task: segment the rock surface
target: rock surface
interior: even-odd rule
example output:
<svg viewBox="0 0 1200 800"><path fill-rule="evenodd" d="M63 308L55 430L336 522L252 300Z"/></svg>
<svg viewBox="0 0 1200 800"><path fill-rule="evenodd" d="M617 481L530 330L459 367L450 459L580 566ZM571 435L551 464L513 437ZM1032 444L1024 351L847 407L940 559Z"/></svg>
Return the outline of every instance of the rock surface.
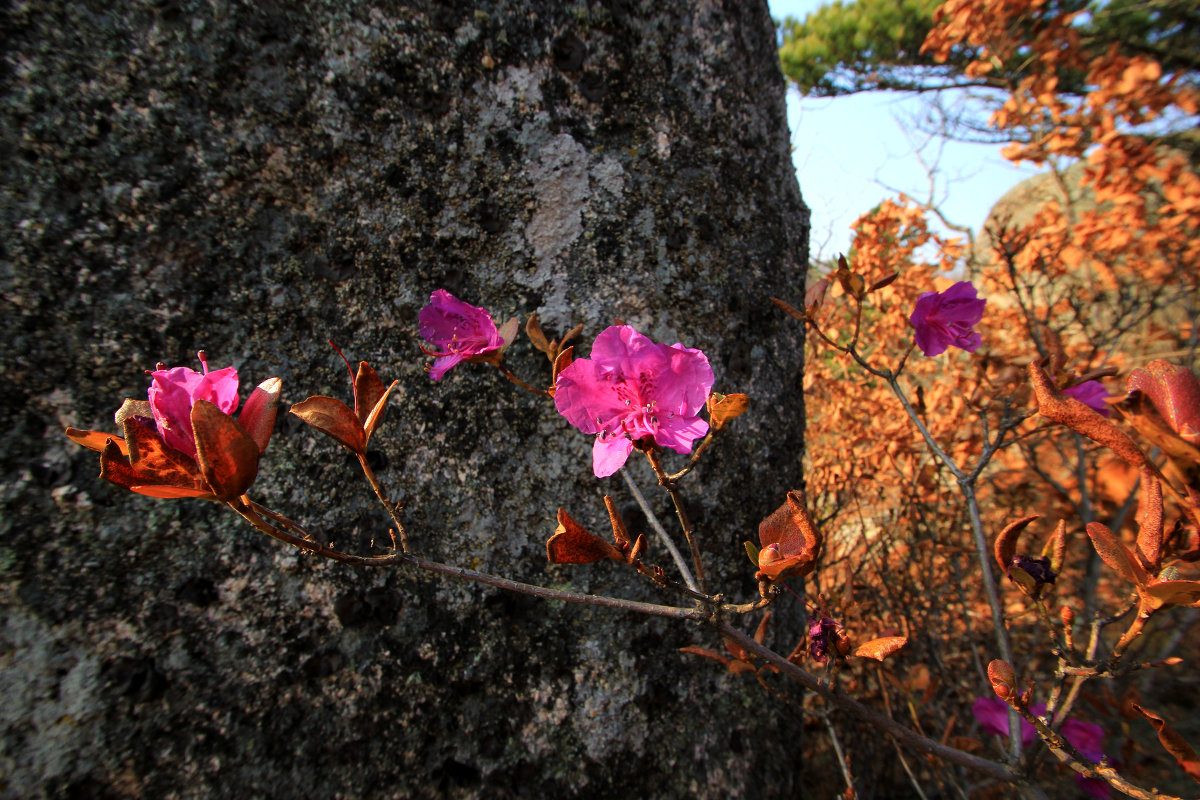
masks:
<svg viewBox="0 0 1200 800"><path fill-rule="evenodd" d="M442 287L504 319L537 311L551 336L585 323L583 346L616 317L661 341L705 349L722 391L748 391L754 404L684 486L716 585L743 600L754 593L741 543L802 477L802 330L771 308L768 296L802 297L809 221L792 170L774 35L764 2L558 2L201 3L189 0L9 4L5 11L0 84L0 315L6 444L0 456L0 595L5 607L0 646L0 794L5 797L792 797L800 775L800 720L781 714L754 681L676 651L683 644L721 645L701 627L552 603L405 571L375 572L315 560L259 535L213 503L137 498L97 479L97 458L62 437L64 425L107 430L123 397L143 397L154 362L193 366L196 349L207 349L213 368L236 365L246 388L273 374L284 379L284 407L316 392L349 398L345 369L326 341L401 383L373 446L380 477L405 504L415 550L430 557L547 585L660 602L674 599L614 565L547 566L544 550L557 506L602 531L604 492L633 508L624 481L591 476L589 439L568 427L549 405L481 366L459 367L435 385L424 375L415 318L432 289ZM349 551L385 546L387 522L343 449L282 415L253 495ZM529 381L548 382L547 362L523 340L510 350L511 367ZM779 616L778 646L789 649L800 627L794 602ZM664 522L673 522L665 497L651 494ZM631 471L649 493L650 472L636 463Z"/></svg>

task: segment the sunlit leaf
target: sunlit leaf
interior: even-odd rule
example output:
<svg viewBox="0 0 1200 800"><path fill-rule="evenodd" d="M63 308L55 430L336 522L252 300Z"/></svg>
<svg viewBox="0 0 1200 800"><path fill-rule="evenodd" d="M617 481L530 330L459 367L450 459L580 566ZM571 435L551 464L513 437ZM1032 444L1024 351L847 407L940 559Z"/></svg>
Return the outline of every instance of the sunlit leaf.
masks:
<svg viewBox="0 0 1200 800"><path fill-rule="evenodd" d="M339 400L325 396L313 396L291 407L290 412L309 425L331 437L356 454L362 454L365 449L365 430L352 410L344 403Z"/></svg>
<svg viewBox="0 0 1200 800"><path fill-rule="evenodd" d="M124 421L125 443L127 447L129 466L139 478L129 485L166 485L187 488L197 488L201 481L201 474L196 461L188 455L165 445L156 427L140 416L128 416Z"/></svg>
<svg viewBox="0 0 1200 800"><path fill-rule="evenodd" d="M262 382L250 395L239 414L238 421L247 434L255 441L261 454L267 447L274 427L282 385L280 379L272 377Z"/></svg>
<svg viewBox="0 0 1200 800"><path fill-rule="evenodd" d="M707 403L710 423L715 430L719 430L730 421L744 413L749 407L749 399L747 395L739 393L724 395L715 392L710 395Z"/></svg>
<svg viewBox="0 0 1200 800"><path fill-rule="evenodd" d="M97 452L103 451L109 439L115 442L123 454L128 455L128 449L123 438L114 434L98 431L87 431L68 427L65 431L66 435L74 442Z"/></svg>
<svg viewBox="0 0 1200 800"><path fill-rule="evenodd" d="M1092 522L1085 527L1097 552L1105 563L1126 579L1143 588L1148 581L1149 577L1130 551L1109 528L1098 522Z"/></svg>
<svg viewBox="0 0 1200 800"><path fill-rule="evenodd" d="M855 650L854 655L882 662L886 658L894 654L907 644L907 637L901 636L877 638L864 643Z"/></svg>
<svg viewBox="0 0 1200 800"><path fill-rule="evenodd" d="M1200 607L1200 581L1188 580L1169 580L1155 582L1146 587L1145 593L1157 600L1164 607L1174 605L1191 607L1195 608Z"/></svg>

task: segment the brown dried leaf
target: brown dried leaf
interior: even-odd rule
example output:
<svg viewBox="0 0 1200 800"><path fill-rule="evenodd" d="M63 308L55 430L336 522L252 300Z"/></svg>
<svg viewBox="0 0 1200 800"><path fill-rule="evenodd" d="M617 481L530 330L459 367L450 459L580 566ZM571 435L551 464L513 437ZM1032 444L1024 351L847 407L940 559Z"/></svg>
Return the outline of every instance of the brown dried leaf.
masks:
<svg viewBox="0 0 1200 800"><path fill-rule="evenodd" d="M769 622L773 613L769 610L766 610L758 626L753 637L754 641L760 644L764 643Z"/></svg>
<svg viewBox="0 0 1200 800"><path fill-rule="evenodd" d="M1130 551L1108 527L1098 522L1092 522L1085 527L1097 552L1105 563L1129 581L1134 583L1140 588L1144 588L1150 578Z"/></svg>
<svg viewBox="0 0 1200 800"><path fill-rule="evenodd" d="M342 401L325 396L313 396L292 406L290 412L309 425L331 437L356 454L362 454L365 449L365 430L352 410Z"/></svg>
<svg viewBox="0 0 1200 800"><path fill-rule="evenodd" d="M558 375L572 363L573 359L573 346L568 346L559 353L554 362L552 373L552 383L556 383Z"/></svg>
<svg viewBox="0 0 1200 800"><path fill-rule="evenodd" d="M132 467L127 459L115 442L109 442L100 455L101 469L100 477L122 488L145 495L159 497L200 497L211 496L207 488L201 489L194 487L169 486L158 484L155 477L143 474Z"/></svg>
<svg viewBox="0 0 1200 800"><path fill-rule="evenodd" d="M1136 542L1135 554L1143 567L1151 574L1157 574L1160 567L1164 529L1164 514L1161 484L1150 470L1143 469L1141 474L1142 488L1137 519L1139 530Z"/></svg>
<svg viewBox="0 0 1200 800"><path fill-rule="evenodd" d="M994 543L994 554L998 565L1003 573L1008 574L1014 557L1016 553L1016 548L1021 532L1033 521L1038 519L1041 515L1031 515L1017 520L1006 526L997 536Z"/></svg>
<svg viewBox="0 0 1200 800"><path fill-rule="evenodd" d="M113 441L124 455L128 455L127 445L122 437L110 433L98 431L88 431L67 427L65 433L71 440L87 448L102 453L109 440Z"/></svg>
<svg viewBox="0 0 1200 800"><path fill-rule="evenodd" d="M806 319L806 315L802 312L798 310L785 301L771 296L770 300L790 316L794 318L802 321Z"/></svg>
<svg viewBox="0 0 1200 800"><path fill-rule="evenodd" d="M365 427L367 419L378 404L381 397L385 394L386 390L382 381L372 367L365 361L361 361L353 384L354 406L355 414L361 424Z"/></svg>
<svg viewBox="0 0 1200 800"><path fill-rule="evenodd" d="M1200 608L1200 581L1188 580L1170 580L1151 583L1144 592L1164 607L1175 605L1196 608Z"/></svg>
<svg viewBox="0 0 1200 800"><path fill-rule="evenodd" d="M898 278L898 272L894 272L872 283L868 290L868 293L876 291L885 287L891 284Z"/></svg>
<svg viewBox="0 0 1200 800"><path fill-rule="evenodd" d="M393 390L398 386L399 381L397 380L386 388L368 415L364 423L364 450L380 421L388 399Z"/></svg>
<svg viewBox="0 0 1200 800"><path fill-rule="evenodd" d="M639 560L641 555L645 552L646 540L644 534L639 534L629 551L625 561L629 564L634 564Z"/></svg>
<svg viewBox="0 0 1200 800"><path fill-rule="evenodd" d="M1163 360L1153 360L1143 368L1133 370L1127 380L1127 392L1138 390L1148 395L1156 408L1172 430L1189 442L1200 443L1200 382L1191 371Z"/></svg>
<svg viewBox="0 0 1200 800"><path fill-rule="evenodd" d="M1188 742L1160 717L1156 714L1147 710L1135 703L1131 706L1146 719L1156 730L1160 743L1176 760L1180 767L1193 779L1200 783L1200 758Z"/></svg>
<svg viewBox="0 0 1200 800"><path fill-rule="evenodd" d="M568 345L568 343L580 336L584 328L584 324L580 323L567 332L560 341L557 342L556 347L560 351Z"/></svg>
<svg viewBox="0 0 1200 800"><path fill-rule="evenodd" d="M696 655L712 659L717 661L728 668L731 664L731 660L723 655L699 646L693 645L679 648L680 652Z"/></svg>
<svg viewBox="0 0 1200 800"><path fill-rule="evenodd" d="M728 652L737 660L743 662L749 662L753 659L750 654L746 649L736 642L726 637L723 637L724 644Z"/></svg>
<svg viewBox="0 0 1200 800"><path fill-rule="evenodd" d="M759 534L761 546L758 577L776 580L791 576L803 576L809 574L815 566L824 539L813 523L806 509L804 495L798 491L789 491L785 503L759 524ZM773 561L764 563L762 557L773 544L776 557Z"/></svg>
<svg viewBox="0 0 1200 800"><path fill-rule="evenodd" d="M1065 425L1075 431L1107 447L1133 467L1140 469L1147 464L1147 457L1132 440L1107 419L1075 398L1065 395L1058 390L1038 362L1034 360L1029 367L1030 375L1040 414L1050 420Z"/></svg>
<svg viewBox="0 0 1200 800"><path fill-rule="evenodd" d="M186 454L168 446L163 442L157 428L143 418L129 415L124 421L125 443L127 447L128 465L138 477L134 485L165 485L193 489L201 487L201 475L196 461Z"/></svg>
<svg viewBox="0 0 1200 800"><path fill-rule="evenodd" d="M604 500L609 516L613 532L614 540L618 547L624 550L630 545L630 538L627 529L614 500L609 495L605 495Z"/></svg>
<svg viewBox="0 0 1200 800"><path fill-rule="evenodd" d="M831 284L828 278L823 277L817 281L814 285L808 288L805 293L805 308L810 311L817 310L824 302Z"/></svg>
<svg viewBox="0 0 1200 800"><path fill-rule="evenodd" d="M274 377L261 382L250 395L239 414L238 421L241 426L257 445L261 454L267 447L274 427L281 390L281 379Z"/></svg>
<svg viewBox="0 0 1200 800"><path fill-rule="evenodd" d="M747 395L739 393L724 395L712 392L707 401L707 408L713 430L719 430L730 421L744 413L748 409L749 399Z"/></svg>
<svg viewBox="0 0 1200 800"><path fill-rule="evenodd" d="M1065 520L1060 519L1053 534L1047 541L1042 550L1042 556L1050 558L1051 570L1056 574L1060 573L1065 555L1066 543L1066 524Z"/></svg>
<svg viewBox="0 0 1200 800"><path fill-rule="evenodd" d="M552 360L555 356L550 342L545 335L535 312L529 316L525 326L525 331L531 342L536 349L544 353Z"/></svg>
<svg viewBox="0 0 1200 800"><path fill-rule="evenodd" d="M577 564L591 563L605 559L624 560L623 554L614 546L591 533L570 517L562 508L558 510L558 525L554 533L547 542L547 552L549 563L564 564L562 563Z"/></svg>
<svg viewBox="0 0 1200 800"><path fill-rule="evenodd" d="M885 637L872 640L862 644L855 650L854 655L882 662L886 658L899 650L907 644L907 637L901 636Z"/></svg>
<svg viewBox="0 0 1200 800"><path fill-rule="evenodd" d="M1145 393L1134 390L1114 406L1144 440L1158 447L1171 460L1178 463L1181 474L1200 466L1200 450L1195 439L1189 441L1176 432Z"/></svg>
<svg viewBox="0 0 1200 800"><path fill-rule="evenodd" d="M241 427L236 420L221 411L215 404L199 398L193 404L191 416L197 451L197 461L202 475L215 496L222 501L229 501L241 496L249 489L257 475L260 452L258 445Z"/></svg>

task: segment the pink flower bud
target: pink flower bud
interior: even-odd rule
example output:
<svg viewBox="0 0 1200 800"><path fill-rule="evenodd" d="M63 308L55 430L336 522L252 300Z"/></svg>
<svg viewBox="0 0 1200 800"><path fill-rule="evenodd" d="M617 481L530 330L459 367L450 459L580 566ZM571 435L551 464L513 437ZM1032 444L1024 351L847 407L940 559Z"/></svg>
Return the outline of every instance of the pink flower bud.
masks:
<svg viewBox="0 0 1200 800"><path fill-rule="evenodd" d="M165 444L194 458L197 454L191 418L192 407L198 399L209 401L225 414L231 414L239 407L237 370L230 366L210 373L205 355L202 350L198 355L203 371L199 373L186 367L151 371L152 384L147 395L157 428Z"/></svg>

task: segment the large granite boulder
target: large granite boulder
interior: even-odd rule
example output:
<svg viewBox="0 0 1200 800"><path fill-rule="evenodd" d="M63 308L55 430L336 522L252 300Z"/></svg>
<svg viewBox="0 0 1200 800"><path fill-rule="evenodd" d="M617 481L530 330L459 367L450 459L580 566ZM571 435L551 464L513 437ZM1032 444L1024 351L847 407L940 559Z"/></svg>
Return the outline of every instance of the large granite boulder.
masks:
<svg viewBox="0 0 1200 800"><path fill-rule="evenodd" d="M773 28L764 2L655 3L650 0L325 3L76 0L6 6L0 79L0 316L5 444L0 454L0 577L5 614L0 642L0 793L5 797L790 797L801 774L799 717L777 713L757 683L676 651L689 642L720 646L703 627L538 600L406 570L369 571L315 559L260 535L214 503L141 499L97 479L97 458L63 437L62 427L108 428L123 397L143 397L155 362L191 366L202 347L215 367L236 365L246 387L274 374L283 378L285 407L315 392L349 398L348 375L327 340L401 383L371 448L380 477L402 501L415 550L430 557L537 583L658 602L678 600L611 564L574 568L547 565L544 550L557 507L602 530L604 492L632 505L623 481L592 476L589 438L568 427L545 400L517 390L485 367L460 367L436 385L424 374L415 317L433 289L443 288L504 318L537 312L552 335L583 322L585 344L617 317L659 340L705 349L722 391L748 391L754 404L684 486L716 586L747 599L755 592L741 543L802 478L802 329L771 309L768 296L802 297L809 220L792 170ZM252 494L348 551L382 552L388 522L344 450L283 414ZM546 383L547 361L523 340L508 355L516 373ZM780 646L790 646L801 613L794 600L778 614ZM656 489L644 464L631 465L644 491ZM664 521L673 519L664 497L650 493Z"/></svg>

